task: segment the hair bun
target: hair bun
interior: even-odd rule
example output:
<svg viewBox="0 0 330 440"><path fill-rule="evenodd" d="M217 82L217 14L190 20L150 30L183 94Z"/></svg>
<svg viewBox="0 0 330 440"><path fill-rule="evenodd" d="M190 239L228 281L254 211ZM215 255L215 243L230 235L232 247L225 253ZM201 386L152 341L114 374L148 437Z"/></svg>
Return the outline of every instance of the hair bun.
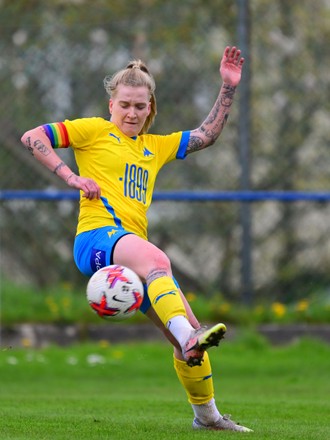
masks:
<svg viewBox="0 0 330 440"><path fill-rule="evenodd" d="M129 63L126 67L126 69L138 69L142 71L150 76L149 70L148 69L144 63L139 59L138 60L134 60L129 62Z"/></svg>

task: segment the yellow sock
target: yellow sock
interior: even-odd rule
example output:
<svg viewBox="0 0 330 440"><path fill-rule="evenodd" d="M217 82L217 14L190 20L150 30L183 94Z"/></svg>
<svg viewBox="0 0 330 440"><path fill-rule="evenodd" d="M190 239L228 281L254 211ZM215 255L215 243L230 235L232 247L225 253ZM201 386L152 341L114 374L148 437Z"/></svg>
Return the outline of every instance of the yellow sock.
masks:
<svg viewBox="0 0 330 440"><path fill-rule="evenodd" d="M165 326L169 320L175 316L180 315L187 317L186 311L179 291L171 277L165 276L156 279L152 281L148 287L148 295L152 306L159 317Z"/></svg>
<svg viewBox="0 0 330 440"><path fill-rule="evenodd" d="M207 352L204 352L204 361L201 366L189 367L184 361L178 360L174 355L174 365L177 375L187 394L189 403L200 405L209 402L214 396L214 391L212 375L211 366Z"/></svg>

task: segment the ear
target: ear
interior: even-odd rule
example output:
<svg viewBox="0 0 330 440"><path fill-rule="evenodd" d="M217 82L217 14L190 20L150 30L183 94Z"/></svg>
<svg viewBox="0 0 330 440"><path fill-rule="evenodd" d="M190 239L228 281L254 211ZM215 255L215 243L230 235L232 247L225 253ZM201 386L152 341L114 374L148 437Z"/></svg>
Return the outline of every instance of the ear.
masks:
<svg viewBox="0 0 330 440"><path fill-rule="evenodd" d="M112 114L113 104L113 102L111 98L109 101L109 110L110 114Z"/></svg>

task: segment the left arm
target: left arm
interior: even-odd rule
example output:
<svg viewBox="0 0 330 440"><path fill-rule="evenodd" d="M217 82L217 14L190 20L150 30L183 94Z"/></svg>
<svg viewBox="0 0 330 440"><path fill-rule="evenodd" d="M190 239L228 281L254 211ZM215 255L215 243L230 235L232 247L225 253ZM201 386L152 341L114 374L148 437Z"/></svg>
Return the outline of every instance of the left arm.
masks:
<svg viewBox="0 0 330 440"><path fill-rule="evenodd" d="M244 60L241 56L241 51L235 47L226 47L220 65L220 72L223 82L217 99L211 111L199 128L191 131L186 153L189 154L193 152L201 150L215 143L216 140L221 133L228 119L234 97L235 92L241 78L241 73Z"/></svg>

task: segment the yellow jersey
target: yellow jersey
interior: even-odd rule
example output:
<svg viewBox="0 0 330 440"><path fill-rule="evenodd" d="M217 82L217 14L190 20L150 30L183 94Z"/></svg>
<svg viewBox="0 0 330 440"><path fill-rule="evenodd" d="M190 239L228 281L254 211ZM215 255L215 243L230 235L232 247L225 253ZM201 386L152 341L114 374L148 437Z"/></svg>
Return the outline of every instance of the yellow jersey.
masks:
<svg viewBox="0 0 330 440"><path fill-rule="evenodd" d="M99 117L94 117L47 124L43 127L52 144L53 148L64 148L72 146L80 176L90 178L96 181L101 189L101 200L89 200L80 194L80 208L76 234L106 226L119 227L147 239L147 211L150 205L157 175L160 169L167 163L175 159L184 159L190 135L189 131L174 133L167 135L144 134L135 138L126 137L112 122Z"/></svg>

